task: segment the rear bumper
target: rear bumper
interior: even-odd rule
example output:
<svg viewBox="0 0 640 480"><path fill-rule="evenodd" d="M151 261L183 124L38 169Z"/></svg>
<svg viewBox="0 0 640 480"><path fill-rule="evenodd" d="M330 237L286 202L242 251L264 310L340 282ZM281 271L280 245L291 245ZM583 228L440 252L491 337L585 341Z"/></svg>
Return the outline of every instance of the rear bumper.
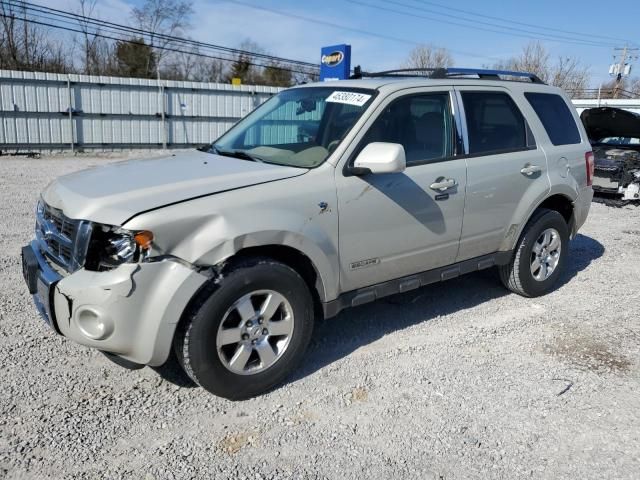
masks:
<svg viewBox="0 0 640 480"><path fill-rule="evenodd" d="M187 304L206 280L205 276L179 262L171 260L138 264L125 264L107 272L95 272L80 270L64 277L53 270L38 250L37 246L32 243L23 253L23 257L33 252L37 262L38 289L34 296L34 302L49 325L66 337L80 344L111 353L138 364L156 366L163 364L168 357L175 329Z"/></svg>

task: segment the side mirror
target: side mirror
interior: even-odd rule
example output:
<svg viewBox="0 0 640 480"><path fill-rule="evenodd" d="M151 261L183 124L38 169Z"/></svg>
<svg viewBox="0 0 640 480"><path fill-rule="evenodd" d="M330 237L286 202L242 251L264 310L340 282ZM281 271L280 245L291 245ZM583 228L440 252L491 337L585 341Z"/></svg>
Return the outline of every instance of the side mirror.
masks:
<svg viewBox="0 0 640 480"><path fill-rule="evenodd" d="M404 148L401 144L378 142L374 142L367 145L360 153L355 160L352 171L356 175L361 175L369 173L375 174L386 173L398 173L404 171L406 167L406 160Z"/></svg>

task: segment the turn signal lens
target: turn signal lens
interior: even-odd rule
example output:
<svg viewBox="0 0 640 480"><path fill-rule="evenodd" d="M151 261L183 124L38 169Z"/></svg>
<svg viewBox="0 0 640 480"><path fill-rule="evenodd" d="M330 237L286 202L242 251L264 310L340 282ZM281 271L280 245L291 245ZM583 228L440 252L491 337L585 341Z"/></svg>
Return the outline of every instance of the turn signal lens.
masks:
<svg viewBox="0 0 640 480"><path fill-rule="evenodd" d="M136 233L134 236L134 239L137 245L143 250L147 250L151 247L154 237L152 232L147 230Z"/></svg>

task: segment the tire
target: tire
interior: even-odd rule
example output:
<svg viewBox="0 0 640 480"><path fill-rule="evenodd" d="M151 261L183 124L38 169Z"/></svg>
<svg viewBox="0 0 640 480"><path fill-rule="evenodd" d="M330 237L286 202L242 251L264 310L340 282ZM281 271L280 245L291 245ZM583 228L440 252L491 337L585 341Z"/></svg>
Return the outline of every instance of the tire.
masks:
<svg viewBox="0 0 640 480"><path fill-rule="evenodd" d="M552 291L566 264L566 259L568 255L569 229L564 217L556 211L542 208L535 212L524 228L511 261L507 264L499 267L500 278L506 288L520 295L527 297L535 297L544 295ZM559 244L559 249L557 261L551 272L546 276L549 269L547 265L535 251L541 249L547 254L551 249L542 247L544 240L540 243L543 233L551 232L551 239L555 238L553 232L557 233ZM533 263L536 258L541 265L536 271L538 279L532 270L538 265ZM555 257L550 253L548 257L553 264Z"/></svg>
<svg viewBox="0 0 640 480"><path fill-rule="evenodd" d="M174 338L174 349L181 366L193 381L211 393L232 400L246 399L264 393L282 382L301 361L312 334L314 319L313 299L305 282L298 273L287 265L268 258L255 257L243 260L227 269L220 280L212 283L203 291L185 314ZM259 310L267 305L267 297L272 306L284 299L269 319L260 315ZM229 332L234 342L238 332L243 332L239 343L223 344L226 338L222 332ZM273 335L275 331L291 328L291 332L286 336ZM256 311L254 318L249 315L251 306ZM276 358L267 355L267 347ZM268 328L273 329L266 335Z"/></svg>

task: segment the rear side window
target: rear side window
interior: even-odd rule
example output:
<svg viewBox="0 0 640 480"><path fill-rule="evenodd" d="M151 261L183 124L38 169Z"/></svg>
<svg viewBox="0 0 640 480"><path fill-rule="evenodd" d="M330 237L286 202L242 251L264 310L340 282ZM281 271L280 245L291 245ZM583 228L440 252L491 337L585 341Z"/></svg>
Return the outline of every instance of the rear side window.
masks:
<svg viewBox="0 0 640 480"><path fill-rule="evenodd" d="M573 117L565 101L561 96L554 94L528 92L524 95L535 111L544 127L553 145L562 145L577 144L581 143L580 134Z"/></svg>
<svg viewBox="0 0 640 480"><path fill-rule="evenodd" d="M494 92L466 92L461 92L465 112L469 141L469 153L473 155L505 152L526 149L534 144L524 117L510 96L504 93Z"/></svg>

